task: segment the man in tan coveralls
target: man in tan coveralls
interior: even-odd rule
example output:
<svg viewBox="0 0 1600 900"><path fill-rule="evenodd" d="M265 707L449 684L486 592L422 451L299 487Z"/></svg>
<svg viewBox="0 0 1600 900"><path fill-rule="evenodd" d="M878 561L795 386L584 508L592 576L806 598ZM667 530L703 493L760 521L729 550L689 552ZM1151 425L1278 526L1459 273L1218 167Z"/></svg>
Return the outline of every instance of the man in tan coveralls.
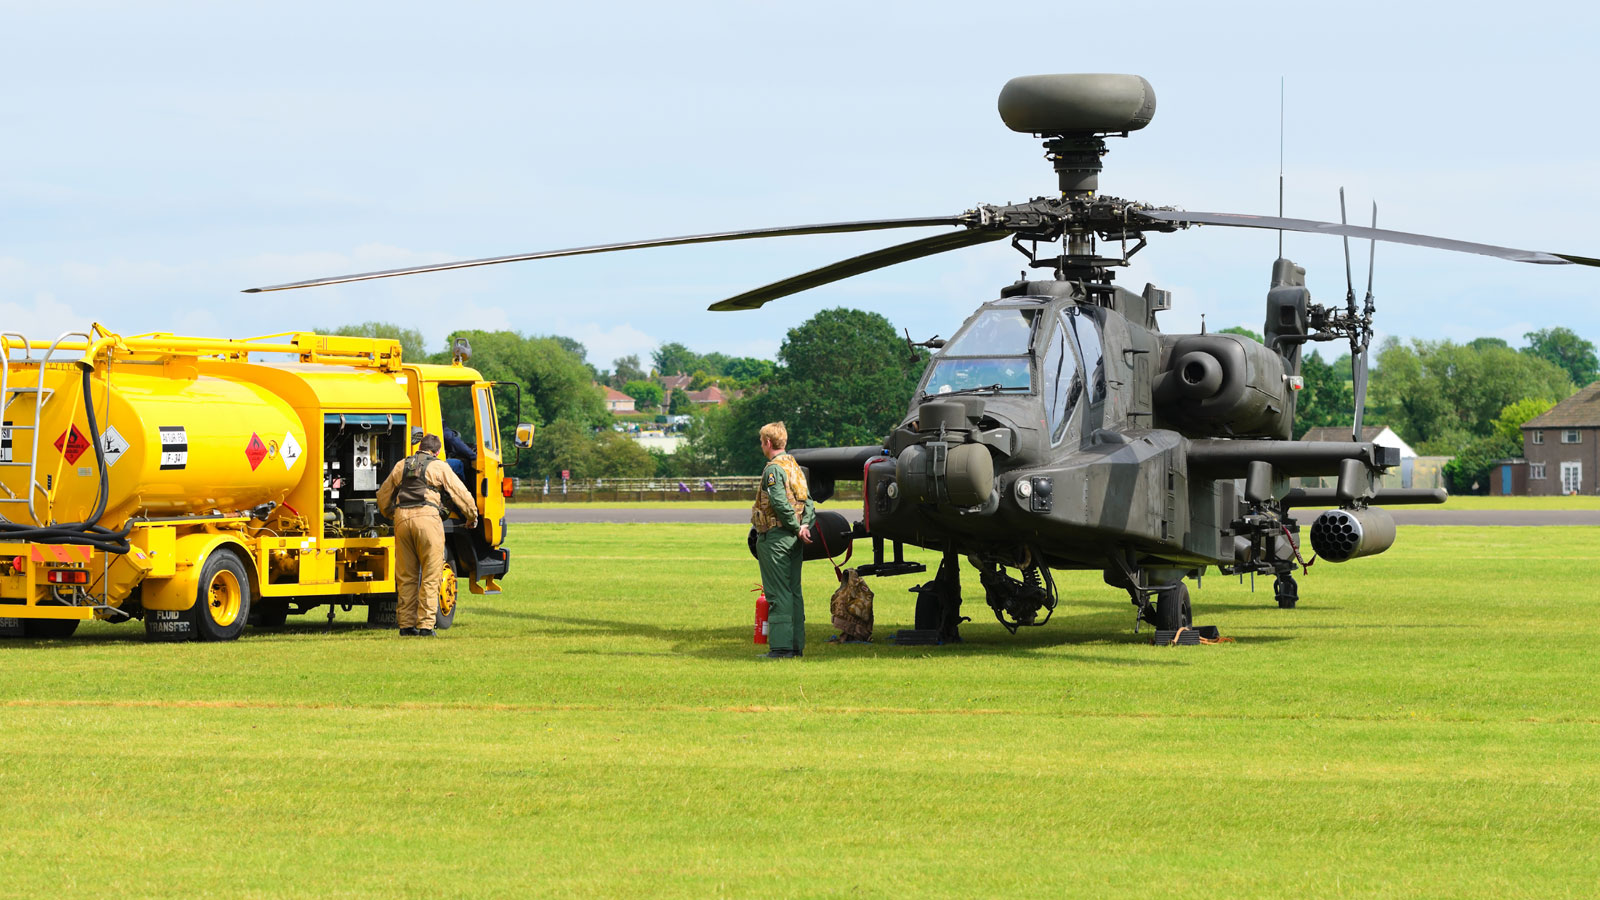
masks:
<svg viewBox="0 0 1600 900"><path fill-rule="evenodd" d="M417 452L394 467L376 493L379 510L394 523L397 573L397 622L401 636L433 636L441 589L444 543L443 516L447 513L441 503L441 491L447 492L456 508L469 519L465 527L472 528L476 523L477 506L471 493L443 460L437 458L443 444L438 436L428 434L419 439Z"/></svg>

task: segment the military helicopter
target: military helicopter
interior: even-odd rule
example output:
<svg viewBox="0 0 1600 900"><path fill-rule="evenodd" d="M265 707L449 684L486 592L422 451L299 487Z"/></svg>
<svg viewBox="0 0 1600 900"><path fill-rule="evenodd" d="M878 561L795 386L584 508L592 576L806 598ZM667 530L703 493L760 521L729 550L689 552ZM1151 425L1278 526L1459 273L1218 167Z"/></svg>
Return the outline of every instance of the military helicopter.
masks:
<svg viewBox="0 0 1600 900"><path fill-rule="evenodd" d="M1331 506L1308 527L1311 549L1322 560L1342 562L1383 552L1395 542L1395 524L1382 505L1443 502L1444 491L1379 489L1382 473L1399 464L1398 451L1359 439L1374 308L1370 263L1365 301L1358 307L1349 269L1349 238L1404 243L1538 264L1600 265L1594 258L1507 248L1376 228L1363 226L1291 218L1183 211L1098 194L1106 137L1125 137L1152 121L1156 99L1150 83L1138 75L1029 75L1008 81L999 95L999 115L1010 129L1040 137L1058 178L1059 194L1012 205L982 205L955 215L742 230L477 259L317 279L250 290L272 291L519 261L643 248L798 235L952 226L957 229L857 256L714 303L710 310L743 310L834 281L914 259L1006 239L1042 277L1018 279L972 314L951 339L920 342L934 352L903 420L880 445L796 450L817 500L827 500L840 480L864 481L863 518L852 525L836 514L823 525L829 549L870 537L874 560L858 567L863 575L902 575L926 570L903 556L906 543L943 552L935 578L917 588L916 627L899 635L907 643L959 641L961 556L976 568L989 607L1009 631L1047 623L1059 600L1051 570L1097 570L1131 597L1136 619L1174 636L1193 623L1185 580L1214 567L1226 574L1273 575L1277 605L1292 608L1299 601L1295 570L1306 564L1295 507ZM1274 261L1261 342L1234 334L1162 334L1155 317L1170 306L1170 294L1149 284L1138 294L1114 284L1114 274L1155 235L1202 225L1334 234L1345 238L1347 291L1343 308L1313 303L1302 268L1284 257ZM1304 344L1339 339L1350 342L1355 405L1352 441L1291 441ZM1292 488L1291 477L1334 476L1334 488Z"/></svg>

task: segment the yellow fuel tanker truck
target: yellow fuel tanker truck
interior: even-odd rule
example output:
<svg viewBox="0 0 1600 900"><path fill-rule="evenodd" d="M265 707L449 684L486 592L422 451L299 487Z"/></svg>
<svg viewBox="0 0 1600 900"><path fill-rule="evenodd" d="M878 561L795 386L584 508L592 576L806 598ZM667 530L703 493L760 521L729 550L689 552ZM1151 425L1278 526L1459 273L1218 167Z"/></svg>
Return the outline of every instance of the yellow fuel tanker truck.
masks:
<svg viewBox="0 0 1600 900"><path fill-rule="evenodd" d="M232 640L249 624L278 626L291 614L366 606L370 623L392 624L396 586L393 529L377 508L376 491L391 467L413 451L420 436L452 427L477 455L461 461L480 510L477 527L469 530L459 512L446 521L446 564L438 627L453 622L459 577L468 577L473 593L495 593L509 566L504 513L510 482L505 476L493 384L463 364L471 348L459 345L452 366L402 362L398 341L296 332L238 341L157 334L122 337L98 327L39 342L12 333L0 336L0 633L40 637L67 637L85 619L142 620L150 640ZM532 426L518 426L514 446L526 446Z"/></svg>

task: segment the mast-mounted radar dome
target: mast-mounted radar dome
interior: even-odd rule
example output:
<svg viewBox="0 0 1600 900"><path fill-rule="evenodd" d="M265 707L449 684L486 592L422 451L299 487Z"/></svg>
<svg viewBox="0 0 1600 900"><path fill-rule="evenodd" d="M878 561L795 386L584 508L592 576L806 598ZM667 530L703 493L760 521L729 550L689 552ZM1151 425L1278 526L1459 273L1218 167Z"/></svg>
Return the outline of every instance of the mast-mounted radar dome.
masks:
<svg viewBox="0 0 1600 900"><path fill-rule="evenodd" d="M1156 101L1152 86L1142 76L1122 74L1053 74L1017 77L1007 82L999 96L998 109L1004 123L1014 131L1046 135L1078 135L1119 133L1142 129L1153 119Z"/></svg>
<svg viewBox="0 0 1600 900"><path fill-rule="evenodd" d="M1005 125L1015 131L1046 137L1045 147L1057 173L1062 196L1092 196L1098 189L1098 176L1105 151L1104 135L1125 134L1145 127L1153 117L1156 99L1150 83L1141 76L1122 74L1054 74L1017 77L1007 82L999 95L998 108Z"/></svg>

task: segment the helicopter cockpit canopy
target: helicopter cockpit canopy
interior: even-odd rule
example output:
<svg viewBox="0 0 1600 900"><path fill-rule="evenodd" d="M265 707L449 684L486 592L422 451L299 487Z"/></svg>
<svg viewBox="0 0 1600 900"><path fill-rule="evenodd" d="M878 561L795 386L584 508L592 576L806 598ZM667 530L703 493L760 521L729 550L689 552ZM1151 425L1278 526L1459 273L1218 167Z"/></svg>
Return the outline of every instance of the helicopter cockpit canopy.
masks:
<svg viewBox="0 0 1600 900"><path fill-rule="evenodd" d="M1035 322L1045 312L1042 306L1025 307L1008 306L984 308L940 350L921 392L926 396L984 390L1029 392L1033 391L1030 354Z"/></svg>

